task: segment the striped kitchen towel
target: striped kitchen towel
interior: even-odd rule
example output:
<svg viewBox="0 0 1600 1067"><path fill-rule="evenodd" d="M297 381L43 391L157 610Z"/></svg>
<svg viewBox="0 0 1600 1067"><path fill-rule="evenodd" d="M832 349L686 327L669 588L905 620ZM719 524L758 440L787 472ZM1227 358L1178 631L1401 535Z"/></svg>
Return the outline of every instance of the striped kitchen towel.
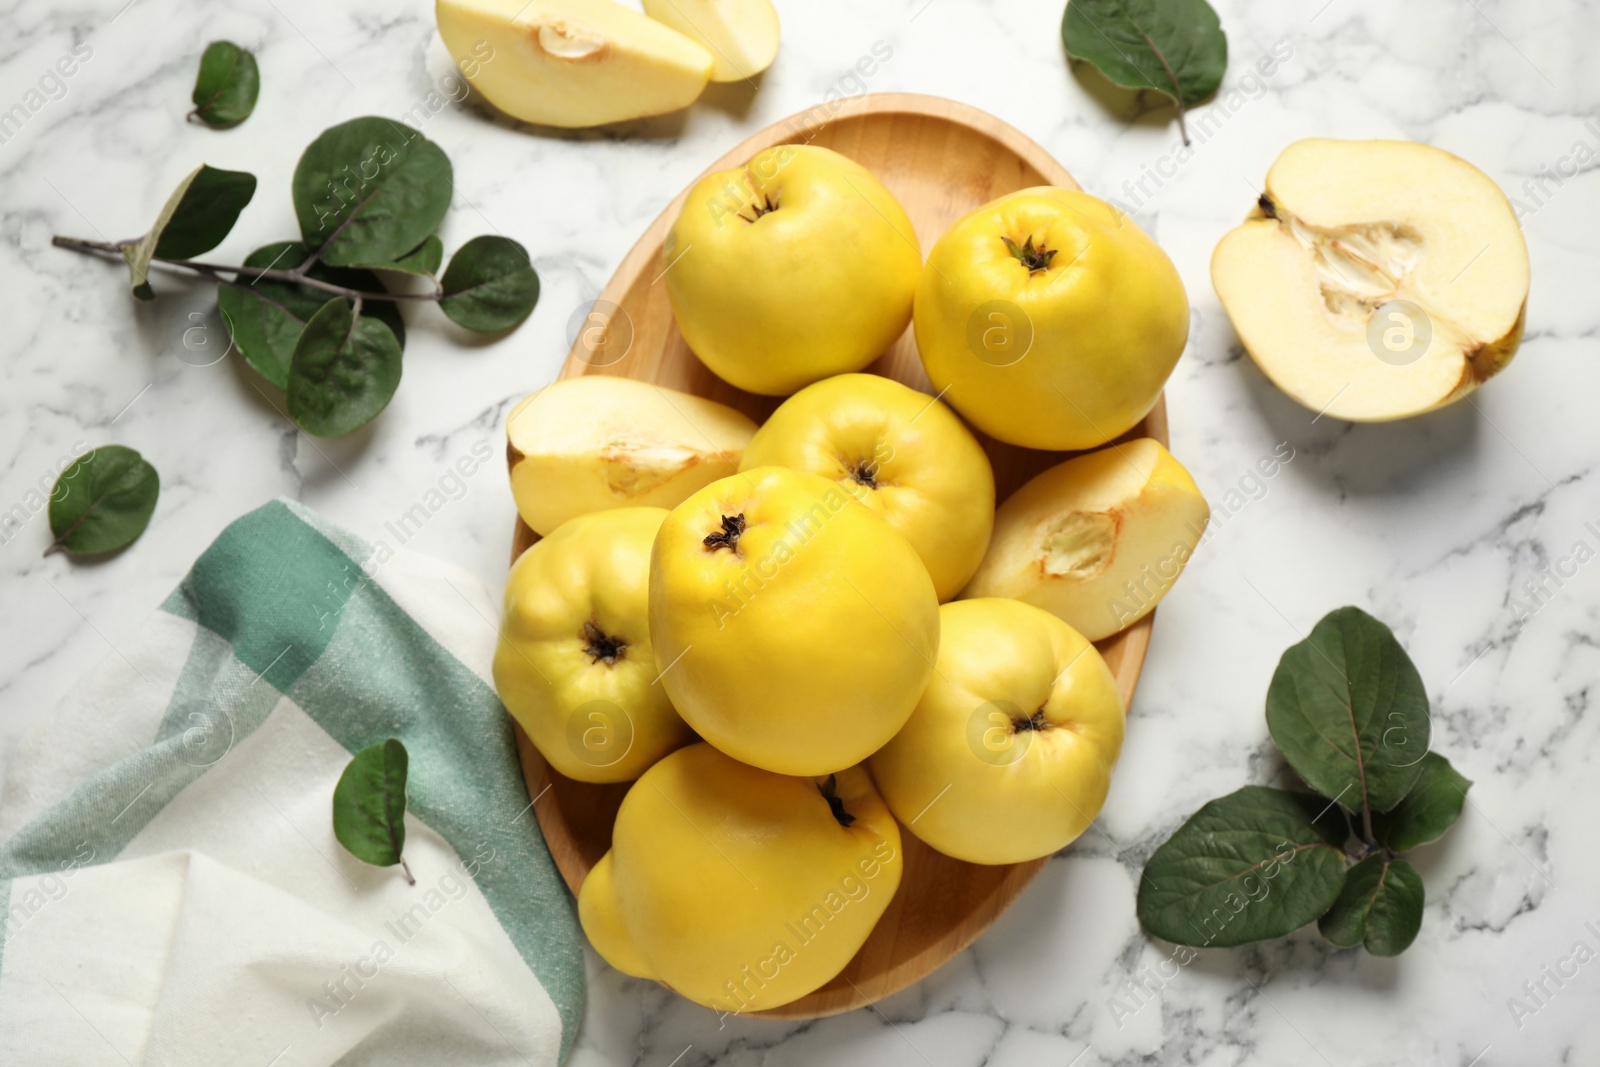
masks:
<svg viewBox="0 0 1600 1067"><path fill-rule="evenodd" d="M369 546L290 501L276 501L238 519L219 536L137 637L77 686L45 724L16 748L0 809L0 1064L149 1065L553 1065L566 1058L584 1002L582 954L571 901L538 831L518 768L511 727L489 679L498 607L470 577L437 562ZM417 884L409 886L399 869L367 866L341 849L331 829L331 794L352 753L390 737L402 739L411 754L405 855Z"/></svg>

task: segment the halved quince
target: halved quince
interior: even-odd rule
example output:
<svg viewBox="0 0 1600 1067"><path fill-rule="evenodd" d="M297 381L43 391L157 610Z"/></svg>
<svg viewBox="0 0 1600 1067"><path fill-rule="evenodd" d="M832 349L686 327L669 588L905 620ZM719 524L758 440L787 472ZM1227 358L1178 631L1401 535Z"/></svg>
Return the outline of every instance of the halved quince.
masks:
<svg viewBox="0 0 1600 1067"><path fill-rule="evenodd" d="M1286 147L1267 175L1264 193L1245 223L1222 238L1212 258L1212 282L1245 347L1270 380L1312 410L1350 421L1383 421L1419 414L1459 400L1508 364L1521 340L1529 281L1529 257L1516 217L1504 193L1480 170L1444 150L1410 142L1306 139Z"/></svg>

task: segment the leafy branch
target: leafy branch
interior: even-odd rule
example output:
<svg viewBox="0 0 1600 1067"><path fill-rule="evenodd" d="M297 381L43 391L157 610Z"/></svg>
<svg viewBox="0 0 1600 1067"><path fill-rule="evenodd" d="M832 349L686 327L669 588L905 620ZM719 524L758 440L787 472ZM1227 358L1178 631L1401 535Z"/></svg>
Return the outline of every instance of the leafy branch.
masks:
<svg viewBox="0 0 1600 1067"><path fill-rule="evenodd" d="M1148 932L1181 945L1226 947L1284 935L1315 920L1326 939L1340 947L1363 945L1374 955L1393 956L1410 946L1420 928L1425 897L1421 875L1400 853L1439 839L1460 816L1471 783L1429 748L1428 700L1420 676L1388 626L1356 608L1346 606L1323 617L1307 639L1285 651L1268 689L1266 715L1270 733L1294 771L1321 796L1251 785L1204 805L1152 854L1141 880L1136 911Z"/></svg>
<svg viewBox="0 0 1600 1067"><path fill-rule="evenodd" d="M254 194L257 179L247 173L200 166L173 191L148 232L138 238L113 242L56 236L51 243L68 251L119 256L128 265L132 295L146 301L156 296L148 275L152 266L193 273L218 284L218 308L234 347L250 366L286 394L288 413L303 430L316 435L346 434L368 422L385 408L399 384L406 327L397 306L433 302L455 323L479 334L511 330L531 312L539 297L539 279L522 244L502 236L479 236L459 248L442 274L443 245L435 233L450 207L453 171L443 151L412 128L389 118L357 118L324 131L302 154L292 179L292 195L302 239L263 245L236 266L197 259L221 244ZM391 290L384 278L411 277L430 283L425 291Z"/></svg>

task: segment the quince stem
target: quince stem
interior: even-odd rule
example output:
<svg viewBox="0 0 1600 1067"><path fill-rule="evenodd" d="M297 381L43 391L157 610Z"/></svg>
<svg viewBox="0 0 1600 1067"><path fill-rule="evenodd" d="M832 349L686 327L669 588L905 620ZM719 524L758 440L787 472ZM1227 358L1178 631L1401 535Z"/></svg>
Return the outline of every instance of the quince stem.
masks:
<svg viewBox="0 0 1600 1067"><path fill-rule="evenodd" d="M774 202L770 194L763 194L761 200L752 204L751 207L754 217L746 217L742 212L737 216L748 223L753 223L766 214L776 211L779 205Z"/></svg>
<svg viewBox="0 0 1600 1067"><path fill-rule="evenodd" d="M1010 254L1025 266L1031 274L1048 270L1057 250L1045 248L1042 244L1035 248L1031 234L1022 246L1018 246L1016 242L1009 237L1002 236L1001 239Z"/></svg>
<svg viewBox="0 0 1600 1067"><path fill-rule="evenodd" d="M721 529L706 535L703 539L703 545L712 552L724 547L737 552L739 538L746 528L745 516L741 513L731 517L725 515L721 517Z"/></svg>
<svg viewBox="0 0 1600 1067"><path fill-rule="evenodd" d="M842 799L836 795L837 787L837 774L830 774L826 782L817 786L819 792L829 804L832 815L841 826L847 827L855 821L856 817L845 809Z"/></svg>

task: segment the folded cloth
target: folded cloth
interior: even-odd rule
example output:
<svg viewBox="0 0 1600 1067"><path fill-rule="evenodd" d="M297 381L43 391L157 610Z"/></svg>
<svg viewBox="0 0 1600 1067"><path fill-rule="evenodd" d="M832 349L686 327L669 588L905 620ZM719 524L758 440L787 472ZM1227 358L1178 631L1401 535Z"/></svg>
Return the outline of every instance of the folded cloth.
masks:
<svg viewBox="0 0 1600 1067"><path fill-rule="evenodd" d="M145 628L72 692L44 727L20 742L0 806L0 1064L304 1067L308 1065L553 1065L564 1059L574 1039L583 999L582 956L572 905L540 835L518 766L510 723L489 681L497 606L471 578L444 564L367 545L290 501L276 501L238 519L212 544ZM367 866L341 848L331 828L331 792L353 752L393 736L410 754L405 853L415 886L396 868Z"/></svg>

